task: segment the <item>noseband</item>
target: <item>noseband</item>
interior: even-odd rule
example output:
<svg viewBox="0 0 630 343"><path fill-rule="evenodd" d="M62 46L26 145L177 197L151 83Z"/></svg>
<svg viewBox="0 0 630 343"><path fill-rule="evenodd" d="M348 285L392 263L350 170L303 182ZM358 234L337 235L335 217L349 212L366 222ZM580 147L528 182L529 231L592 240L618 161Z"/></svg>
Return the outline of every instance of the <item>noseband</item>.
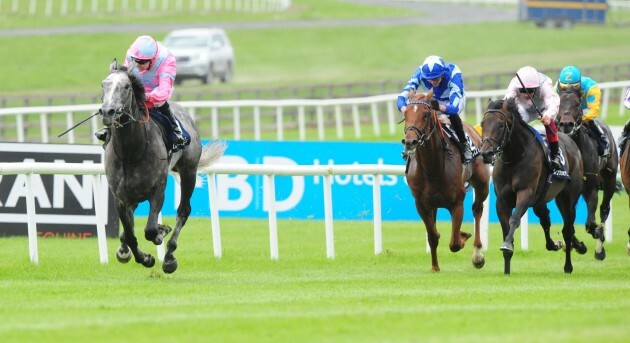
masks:
<svg viewBox="0 0 630 343"><path fill-rule="evenodd" d="M423 130L422 130L416 126L412 125L406 126L404 130L405 136L409 130L414 131L418 137L418 143L413 147L415 148L418 146L424 146L430 140L438 125L436 117L435 119L434 117L433 124L429 129L430 125L426 125ZM432 115L435 114L434 110L431 110L431 106L429 103L422 101L413 101L408 103L409 105L416 104L425 105L432 111ZM427 129L429 132L427 133Z"/></svg>

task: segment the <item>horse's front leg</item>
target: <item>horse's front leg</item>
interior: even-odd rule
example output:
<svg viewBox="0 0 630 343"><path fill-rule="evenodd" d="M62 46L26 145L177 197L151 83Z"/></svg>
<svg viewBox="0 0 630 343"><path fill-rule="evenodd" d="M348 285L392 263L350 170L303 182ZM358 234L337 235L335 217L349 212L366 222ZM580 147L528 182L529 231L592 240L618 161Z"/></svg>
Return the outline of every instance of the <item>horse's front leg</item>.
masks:
<svg viewBox="0 0 630 343"><path fill-rule="evenodd" d="M461 232L461 226L463 218L463 202L459 201L454 206L449 209L450 215L451 213L452 225L451 239L449 247L452 252L457 252L463 248L467 239L472 235L468 233Z"/></svg>
<svg viewBox="0 0 630 343"><path fill-rule="evenodd" d="M123 227L123 232L120 237L121 245L117 252L117 259L122 263L127 263L130 259L130 251L134 257L136 262L140 263L146 267L151 267L155 264L155 260L152 255L143 253L138 247L138 243L134 231L134 221L133 212L134 208L127 206L120 201L116 199L115 206Z"/></svg>
<svg viewBox="0 0 630 343"><path fill-rule="evenodd" d="M423 221L424 222L427 234L427 238L431 252L432 266L432 271L438 272L440 270L437 257L437 249L439 241L440 235L436 227L436 216L437 210L432 210L425 207L418 201L416 199L416 208Z"/></svg>
<svg viewBox="0 0 630 343"><path fill-rule="evenodd" d="M480 269L485 265L485 259L482 250L482 243L480 237L480 221L483 214L484 202L487 197L488 193L487 186L485 192L485 197L482 192L475 190L475 199L473 203L472 207L474 218L474 224L475 236L473 245L474 247L472 262L475 268Z"/></svg>
<svg viewBox="0 0 630 343"><path fill-rule="evenodd" d="M501 225L503 238L505 242L509 232L509 221L510 215L512 211L512 207L508 206L504 199L500 198L497 198L496 203L496 212L498 216ZM513 251L503 250L504 264L504 274L509 275L511 271L511 259L513 255Z"/></svg>
<svg viewBox="0 0 630 343"><path fill-rule="evenodd" d="M511 216L509 220L509 231L500 249L503 251L508 251L513 252L514 248L513 246L514 236L515 231L520 225L520 221L522 217L528 209L528 205L531 198L533 192L531 188L526 188L521 190L516 193L516 204L514 212Z"/></svg>
<svg viewBox="0 0 630 343"><path fill-rule="evenodd" d="M156 191L153 195L149 200L150 210L146 226L145 227L145 237L147 240L152 242L156 245L162 244L164 238L171 230L171 228L165 225L157 224L158 220L159 214L162 209L164 201L164 191L163 189L160 191Z"/></svg>

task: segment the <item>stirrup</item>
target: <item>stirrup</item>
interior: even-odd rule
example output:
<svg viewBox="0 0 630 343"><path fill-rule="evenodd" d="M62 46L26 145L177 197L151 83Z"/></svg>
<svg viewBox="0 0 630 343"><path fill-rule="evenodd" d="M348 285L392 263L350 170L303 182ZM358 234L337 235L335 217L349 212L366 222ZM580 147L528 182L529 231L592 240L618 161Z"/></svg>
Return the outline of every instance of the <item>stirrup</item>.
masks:
<svg viewBox="0 0 630 343"><path fill-rule="evenodd" d="M556 171L561 171L562 169L562 164L559 160L557 155L556 157L550 159L551 168Z"/></svg>

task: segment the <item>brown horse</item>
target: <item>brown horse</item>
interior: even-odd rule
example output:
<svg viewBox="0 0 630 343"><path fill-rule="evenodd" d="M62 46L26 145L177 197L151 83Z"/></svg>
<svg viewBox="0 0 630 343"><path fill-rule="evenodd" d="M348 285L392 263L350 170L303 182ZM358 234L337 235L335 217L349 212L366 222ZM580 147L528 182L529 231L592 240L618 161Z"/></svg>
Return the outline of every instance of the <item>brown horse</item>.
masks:
<svg viewBox="0 0 630 343"><path fill-rule="evenodd" d="M585 226L587 231L598 241L595 251L595 259L604 260L606 256L606 252L603 246L605 240L604 233L604 224L609 216L612 197L617 190L617 183L616 179L618 164L617 146L610 144L610 156L606 158L598 157L597 142L590 135L587 128L582 120L582 104L580 95L574 91L565 91L560 94L560 107L556 120L560 131L565 133L574 140L581 152L584 169L584 179L582 195L586 202L588 211ZM598 202L598 192L601 188L603 192L603 197L600 209L600 224L595 223L595 214ZM598 121L598 125L604 130L610 142L614 142L611 130L605 123Z"/></svg>
<svg viewBox="0 0 630 343"><path fill-rule="evenodd" d="M620 160L620 166L622 182L625 188L627 194L630 196L630 138L624 142L623 153ZM624 137L630 136L630 119L625 124L623 133ZM628 231L629 240L627 244L627 251L630 256L630 227ZM629 209L630 207L630 197L629 198Z"/></svg>
<svg viewBox="0 0 630 343"><path fill-rule="evenodd" d="M492 175L496 194L496 210L502 229L504 241L501 247L504 259L504 274L510 274L510 265L513 254L514 233L520 224L521 218L529 207L533 207L534 212L539 219L545 235L547 250L556 251L560 249L560 244L556 244L550 237L551 221L546 203L555 198L564 222L562 232L566 248L564 272L572 273L571 252L573 246L580 253L586 253L586 246L575 237L574 223L576 214L575 208L582 189L583 166L580 152L576 144L566 135L559 133L559 145L563 153L563 158L567 162L570 181L549 178L550 167L545 163L545 156L528 124L521 119L515 99L490 101L482 121L482 131L483 141L481 152L484 162L491 163L496 158Z"/></svg>
<svg viewBox="0 0 630 343"><path fill-rule="evenodd" d="M408 154L408 171L406 177L411 191L415 199L416 208L425 225L431 253L433 271L440 271L437 256L437 248L440 236L436 226L436 217L438 208L445 208L450 212L452 220L451 240L449 245L451 252L456 252L463 248L471 233L460 232L463 216L463 202L466 194L465 181L474 187L475 196L472 208L475 220L475 233L472 263L477 268L482 268L485 263L480 236L480 221L483 211L483 204L489 193L489 169L478 157L463 168L459 150L448 142L436 112L430 108L433 92L426 94L416 94L412 91L409 95L409 102L405 114L405 137L402 141ZM481 139L478 133L469 125L464 123L465 128L476 146L480 145Z"/></svg>

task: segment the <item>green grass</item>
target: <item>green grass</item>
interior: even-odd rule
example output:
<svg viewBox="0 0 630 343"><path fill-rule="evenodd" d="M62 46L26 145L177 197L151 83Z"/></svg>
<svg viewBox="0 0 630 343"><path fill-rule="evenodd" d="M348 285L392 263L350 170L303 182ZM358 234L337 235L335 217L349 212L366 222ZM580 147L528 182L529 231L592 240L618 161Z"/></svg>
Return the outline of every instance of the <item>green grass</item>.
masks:
<svg viewBox="0 0 630 343"><path fill-rule="evenodd" d="M463 25L436 26L302 28L228 31L236 52L236 70L234 83L230 85L210 85L207 89L232 89L255 86L278 86L400 79L404 83L427 53L441 54L446 60L457 63L466 75L516 70L523 65L532 64L541 69L560 68L566 64L587 65L627 62L625 56L630 55L630 45L625 38L625 30L609 26L579 26L571 30L543 31L530 23L505 22ZM109 64L114 57L122 59L127 48L137 34L104 33L89 35L82 34L53 36L1 37L3 63L0 67L3 79L12 81L0 83L0 92L4 94L54 94L81 93L98 94L100 83L107 73ZM536 43L535 48L513 37L527 37ZM159 39L168 32L149 32Z"/></svg>
<svg viewBox="0 0 630 343"><path fill-rule="evenodd" d="M574 274L563 274L564 253L545 251L542 234L537 225L530 224L530 251L521 251L518 233L511 277L503 276L503 260L498 248L501 235L498 225L490 226L490 249L485 253L486 265L480 271L471 266L472 242L457 254L449 252L450 224L439 222L442 238L438 250L441 273L430 272L430 256L424 252L424 228L419 221L385 223L383 229L383 254L374 257L372 222L334 222L336 259L326 259L324 225L321 221L279 220L279 261L270 260L267 221L221 219L223 258L213 258L209 219L191 218L180 238L177 253L180 268L172 275L163 274L160 263L149 270L133 262L123 266L117 262L114 254L119 242L115 239L108 240L109 265L100 265L96 240L39 239L39 266L29 263L27 238L3 238L0 243L4 256L0 261L0 341L7 342L125 341L148 342L176 341L187 342L384 342L416 341L431 342L542 342L618 342L625 341L630 333L627 323L628 294L630 290L629 257L625 251L627 224L630 220L626 195L614 197L614 242L606 245L608 254L605 262L594 261L593 254L594 241L584 232L582 223L576 225L577 234L590 248L585 256L573 254ZM156 249L139 236L141 247L152 254ZM559 238L560 225L552 226L553 238ZM137 225L141 237L144 220L140 217ZM464 230L472 231L472 224L464 224ZM165 218L165 223L174 223L173 218Z"/></svg>
<svg viewBox="0 0 630 343"><path fill-rule="evenodd" d="M170 11L161 11L163 0L156 1L159 10L155 11L147 10L149 0L142 0L144 7L139 10L135 8L136 0L129 1L129 6L127 12L122 11L121 0L115 0L117 10L111 13L107 12L106 0L99 0L99 13L93 14L91 10L91 0L83 0L83 10L80 14L76 14L75 0L68 1L70 5L67 15L63 16L59 15L61 6L60 0L53 1L53 15L45 17L45 2L40 0L35 15L28 15L28 3L21 4L19 13L11 13L9 4L3 4L0 13L0 29L30 28L43 27L58 27L82 25L91 25L141 23L216 23L241 21L285 20L347 19L381 17L398 17L419 14L414 11L406 12L387 6L364 6L332 0L292 0L292 6L288 11L270 12L236 11L224 8L217 10L215 6L216 0L212 0L212 8L208 11L204 10L204 0L197 0L197 6L196 10L190 10L190 0L184 1L185 5L184 10L175 10L175 0L169 0ZM1 2L7 2L11 0L5 0Z"/></svg>

